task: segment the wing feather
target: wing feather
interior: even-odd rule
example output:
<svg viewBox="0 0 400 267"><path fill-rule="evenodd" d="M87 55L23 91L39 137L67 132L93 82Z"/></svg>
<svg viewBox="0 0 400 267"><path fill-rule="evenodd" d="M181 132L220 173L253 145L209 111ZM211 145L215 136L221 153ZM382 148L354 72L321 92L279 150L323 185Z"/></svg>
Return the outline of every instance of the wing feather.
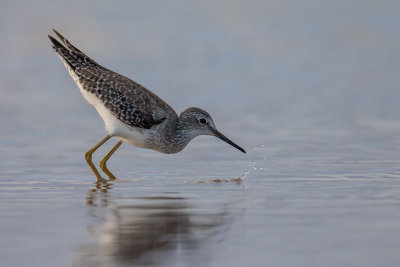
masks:
<svg viewBox="0 0 400 267"><path fill-rule="evenodd" d="M156 95L139 84L126 77L112 71L100 65L93 60L74 46L60 34L54 30L57 35L63 43L63 45L51 36L49 38L53 44L53 48L71 68L78 78L84 90L93 94L100 99L107 109L111 111L113 115L126 124L131 126L148 129L163 122L169 114L173 116L177 116L171 107Z"/></svg>

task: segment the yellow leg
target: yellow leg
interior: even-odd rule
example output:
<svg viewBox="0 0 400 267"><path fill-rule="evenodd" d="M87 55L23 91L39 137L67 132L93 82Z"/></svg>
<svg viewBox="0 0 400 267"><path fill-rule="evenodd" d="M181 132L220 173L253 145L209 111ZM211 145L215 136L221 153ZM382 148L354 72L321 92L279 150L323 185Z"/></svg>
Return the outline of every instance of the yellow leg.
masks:
<svg viewBox="0 0 400 267"><path fill-rule="evenodd" d="M95 151L109 139L110 139L110 136L108 134L107 136L92 148L87 152L85 154L85 158L89 166L97 178L98 181L102 181L102 178L100 174L96 168L95 167L92 161L92 155L94 151Z"/></svg>
<svg viewBox="0 0 400 267"><path fill-rule="evenodd" d="M111 180L115 180L116 178L108 169L106 165L106 164L108 160L113 154L120 146L122 143L122 141L119 141L108 153L101 161L99 165L102 170L110 179Z"/></svg>

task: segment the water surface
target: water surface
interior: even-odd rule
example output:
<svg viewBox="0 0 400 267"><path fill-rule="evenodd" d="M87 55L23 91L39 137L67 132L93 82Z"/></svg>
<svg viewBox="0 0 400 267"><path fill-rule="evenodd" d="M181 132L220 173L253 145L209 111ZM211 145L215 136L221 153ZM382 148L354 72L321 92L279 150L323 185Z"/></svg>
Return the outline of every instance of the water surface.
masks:
<svg viewBox="0 0 400 267"><path fill-rule="evenodd" d="M317 1L204 1L195 4L176 1L162 3L117 1L114 5L101 0L96 7L84 1L55 4L51 1L31 2L3 1L0 13L0 161L0 266L397 266L400 259L400 142L399 46L400 8L398 1L337 1L333 3ZM105 184L97 184L83 157L84 153L105 135L101 119L84 100L54 53L47 38L52 26L57 29L98 62L143 84L168 102L178 113L190 106L198 106L210 112L220 131L249 151L245 155L213 137L198 137L183 151L175 155L165 155L124 144L108 163L118 180ZM111 141L93 155L98 163L116 141Z"/></svg>

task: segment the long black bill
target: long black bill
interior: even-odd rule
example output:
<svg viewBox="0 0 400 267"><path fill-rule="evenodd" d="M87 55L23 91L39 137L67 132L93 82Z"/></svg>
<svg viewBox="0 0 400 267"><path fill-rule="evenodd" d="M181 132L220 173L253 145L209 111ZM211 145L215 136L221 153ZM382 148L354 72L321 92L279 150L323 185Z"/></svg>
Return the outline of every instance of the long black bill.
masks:
<svg viewBox="0 0 400 267"><path fill-rule="evenodd" d="M242 148L226 137L221 133L219 131L215 130L213 130L213 132L215 135L215 136L229 144L241 151L241 152L246 153L246 151Z"/></svg>

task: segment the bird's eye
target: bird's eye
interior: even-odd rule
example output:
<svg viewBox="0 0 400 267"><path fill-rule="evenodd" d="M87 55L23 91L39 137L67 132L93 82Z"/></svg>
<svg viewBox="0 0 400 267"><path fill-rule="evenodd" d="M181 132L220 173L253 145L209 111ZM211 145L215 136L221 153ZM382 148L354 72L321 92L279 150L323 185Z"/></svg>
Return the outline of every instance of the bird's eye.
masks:
<svg viewBox="0 0 400 267"><path fill-rule="evenodd" d="M206 124L207 120L206 122L206 119L202 118L198 121L202 124Z"/></svg>

